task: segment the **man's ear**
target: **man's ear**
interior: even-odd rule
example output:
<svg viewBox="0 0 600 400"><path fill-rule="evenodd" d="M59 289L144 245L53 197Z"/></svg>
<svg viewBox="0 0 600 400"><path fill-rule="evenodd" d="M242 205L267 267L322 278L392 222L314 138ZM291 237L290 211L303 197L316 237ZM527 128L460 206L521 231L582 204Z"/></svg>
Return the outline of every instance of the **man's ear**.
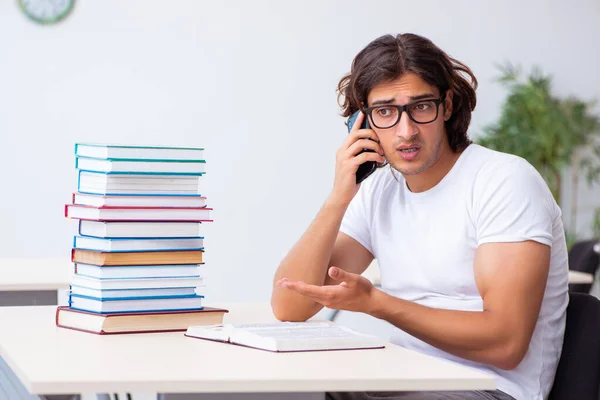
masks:
<svg viewBox="0 0 600 400"><path fill-rule="evenodd" d="M450 118L452 114L453 110L453 92L452 90L448 90L445 97L444 104L444 121L448 121Z"/></svg>

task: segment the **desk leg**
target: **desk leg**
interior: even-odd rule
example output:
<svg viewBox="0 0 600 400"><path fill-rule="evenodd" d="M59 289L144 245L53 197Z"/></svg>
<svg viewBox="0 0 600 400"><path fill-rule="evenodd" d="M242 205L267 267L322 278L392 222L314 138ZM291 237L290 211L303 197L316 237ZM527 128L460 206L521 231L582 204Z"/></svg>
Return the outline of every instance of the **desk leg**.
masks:
<svg viewBox="0 0 600 400"><path fill-rule="evenodd" d="M5 400L35 400L39 399L44 400L80 400L80 395L56 395L38 396L30 394L18 378L6 363L3 358L0 357L0 399Z"/></svg>

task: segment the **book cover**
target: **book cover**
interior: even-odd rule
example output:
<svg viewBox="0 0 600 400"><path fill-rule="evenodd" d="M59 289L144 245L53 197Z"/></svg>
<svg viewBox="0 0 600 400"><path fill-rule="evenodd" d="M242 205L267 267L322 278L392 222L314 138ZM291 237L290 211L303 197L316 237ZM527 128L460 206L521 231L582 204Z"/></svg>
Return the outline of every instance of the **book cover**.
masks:
<svg viewBox="0 0 600 400"><path fill-rule="evenodd" d="M142 159L165 160L204 160L204 148L191 147L157 146L125 145L113 144L80 143L76 143L74 149L75 155L79 157L90 157L104 159Z"/></svg>
<svg viewBox="0 0 600 400"><path fill-rule="evenodd" d="M120 195L108 195L88 194L76 192L72 196L72 204L79 205L97 207L125 207L142 208L146 207L167 208L201 208L206 207L206 197L199 195L191 195L187 196L175 195L163 195L159 196L149 195L130 195L126 194Z"/></svg>
<svg viewBox="0 0 600 400"><path fill-rule="evenodd" d="M99 290L118 289L157 289L195 287L202 287L204 283L202 277L198 276L184 276L140 278L102 279L76 274L74 274L71 281L72 286L76 286ZM116 296L112 296L114 299Z"/></svg>
<svg viewBox="0 0 600 400"><path fill-rule="evenodd" d="M129 313L151 311L170 311L193 310L200 310L203 308L202 303L203 295L195 295L183 297L153 298L145 298L127 299L115 298L99 299L70 294L69 299L69 308L105 314L116 313Z"/></svg>
<svg viewBox="0 0 600 400"><path fill-rule="evenodd" d="M73 247L78 249L107 252L139 252L162 251L187 250L203 250L204 237L190 238L164 238L160 237L152 238L101 238L82 236L74 236L73 243Z"/></svg>
<svg viewBox="0 0 600 400"><path fill-rule="evenodd" d="M200 276L201 264L167 265L145 265L133 266L129 265L111 266L99 266L87 264L75 263L74 268L75 274L88 277L100 279L133 279L154 278L187 277Z"/></svg>
<svg viewBox="0 0 600 400"><path fill-rule="evenodd" d="M79 286L75 284L70 284L70 291L71 294L102 299L117 298L153 297L165 297L189 295L196 294L197 286L187 287L178 287L172 288L168 287L148 288L135 289L125 288L106 288L102 289Z"/></svg>
<svg viewBox="0 0 600 400"><path fill-rule="evenodd" d="M147 312L112 314L101 314L72 309L65 306L60 306L56 309L55 323L57 327L101 335L170 332L178 332L185 331L189 325L220 324L228 310L219 308L206 307L202 310L159 312Z"/></svg>
<svg viewBox="0 0 600 400"><path fill-rule="evenodd" d="M144 252L119 252L115 253L76 249L72 249L71 258L73 262L103 266L104 265L160 265L183 264L203 264L203 251L199 250L184 250L166 251Z"/></svg>
<svg viewBox="0 0 600 400"><path fill-rule="evenodd" d="M187 221L183 222L179 221L104 221L84 220L80 219L78 222L78 234L81 236L86 236L104 238L152 238L156 237L175 238L195 238L202 237L203 222Z"/></svg>
<svg viewBox="0 0 600 400"><path fill-rule="evenodd" d="M118 207L106 206L96 207L84 205L70 204L65 204L65 217L69 218L86 220L101 221L156 221L173 222L177 221L198 222L212 222L210 214L213 209L208 207L190 208L174 208L152 207Z"/></svg>
<svg viewBox="0 0 600 400"><path fill-rule="evenodd" d="M162 174L109 174L101 172L95 172L78 170L77 192L88 194L115 195L150 195L154 196L161 195L196 195L200 194L199 188L202 175Z"/></svg>
<svg viewBox="0 0 600 400"><path fill-rule="evenodd" d="M110 174L155 174L159 175L164 174L201 175L205 173L204 168L205 160L161 160L139 159L105 159L85 157L77 157L75 163L76 169L93 172L100 172Z"/></svg>

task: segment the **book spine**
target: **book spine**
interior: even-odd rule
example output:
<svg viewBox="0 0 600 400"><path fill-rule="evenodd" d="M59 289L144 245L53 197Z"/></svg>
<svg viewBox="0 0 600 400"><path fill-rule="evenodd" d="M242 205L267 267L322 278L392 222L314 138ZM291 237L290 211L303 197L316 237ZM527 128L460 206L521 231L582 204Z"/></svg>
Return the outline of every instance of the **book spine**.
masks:
<svg viewBox="0 0 600 400"><path fill-rule="evenodd" d="M83 170L79 169L80 172L89 172L98 174L113 175L129 175L134 176L138 175L155 176L195 176L199 177L204 176L207 172L154 172L132 171L113 171L87 170Z"/></svg>
<svg viewBox="0 0 600 400"><path fill-rule="evenodd" d="M60 326L59 323L59 314L61 310L61 307L57 307L55 314L55 324L56 326Z"/></svg>
<svg viewBox="0 0 600 400"><path fill-rule="evenodd" d="M170 252L193 251L204 251L204 247L190 247L173 249L171 248L144 249L122 249L116 250L111 248L103 249L98 249L79 247L74 248L81 250L97 252L113 254L130 253L157 253ZM161 263L156 265L162 265Z"/></svg>

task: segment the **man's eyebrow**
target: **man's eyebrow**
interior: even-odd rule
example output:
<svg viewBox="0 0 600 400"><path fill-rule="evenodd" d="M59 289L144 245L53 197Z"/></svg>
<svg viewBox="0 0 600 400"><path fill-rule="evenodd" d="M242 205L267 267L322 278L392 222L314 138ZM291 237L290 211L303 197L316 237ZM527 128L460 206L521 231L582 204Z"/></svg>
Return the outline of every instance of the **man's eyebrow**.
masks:
<svg viewBox="0 0 600 400"><path fill-rule="evenodd" d="M411 102L420 100L425 99L435 98L435 95L432 93L425 93L423 94L416 95L414 96L410 96L409 98ZM390 99L385 99L375 100L372 104L372 106L383 105L391 104L395 102L395 101L394 97Z"/></svg>
<svg viewBox="0 0 600 400"><path fill-rule="evenodd" d="M372 106L382 105L391 104L395 102L395 99L391 98L393 99L385 99L377 100L372 103Z"/></svg>
<svg viewBox="0 0 600 400"><path fill-rule="evenodd" d="M435 98L435 95L432 93L424 93L426 94L422 94L414 96L410 96L409 98L411 101L415 101L423 99Z"/></svg>

